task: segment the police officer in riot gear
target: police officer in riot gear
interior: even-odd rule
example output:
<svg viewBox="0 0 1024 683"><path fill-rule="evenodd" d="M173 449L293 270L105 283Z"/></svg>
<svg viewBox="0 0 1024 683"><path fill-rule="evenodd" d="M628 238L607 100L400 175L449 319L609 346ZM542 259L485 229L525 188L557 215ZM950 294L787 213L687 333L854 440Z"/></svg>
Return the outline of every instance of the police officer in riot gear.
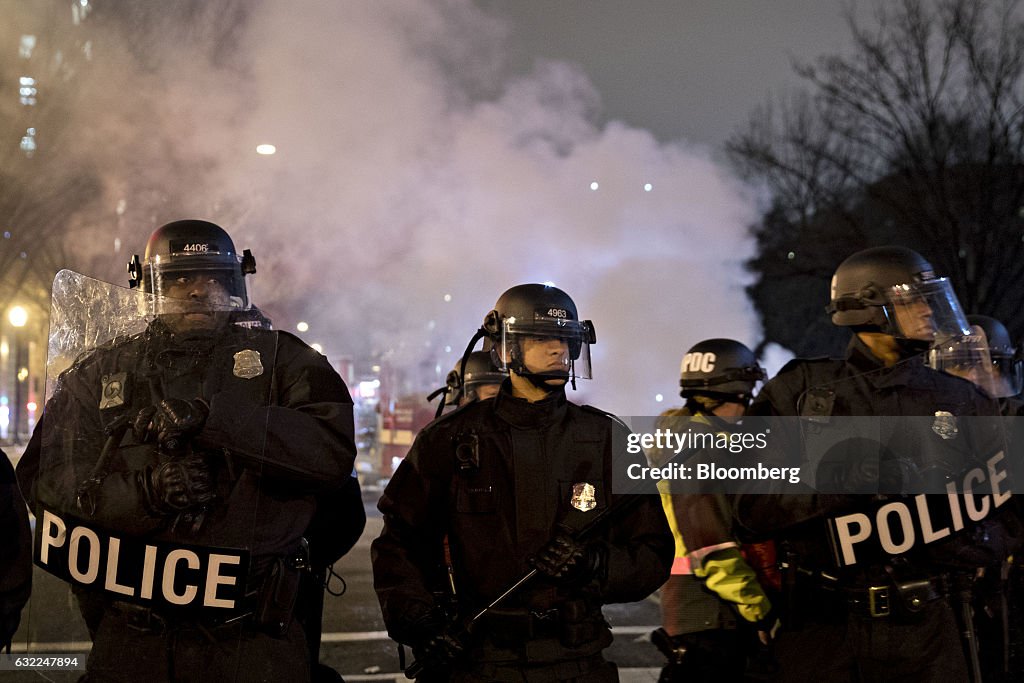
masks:
<svg viewBox="0 0 1024 683"><path fill-rule="evenodd" d="M564 385L590 375L589 346L596 340L591 322L579 319L575 304L566 293L554 287L528 283L507 290L484 320L483 331L491 340L497 366L510 372L494 400L472 401L422 430L379 501L386 525L372 547L375 586L390 636L411 647L426 676L459 681L508 680L617 681L616 667L601 656L612 636L600 610L603 603L642 600L666 580L673 542L655 498L633 499L636 505L583 539L580 531L594 515L623 499L611 490L614 451L625 448L626 427L605 413L567 401ZM466 632L462 627L533 568L538 574L479 616ZM442 551L447 534L450 558Z"/></svg>
<svg viewBox="0 0 1024 683"><path fill-rule="evenodd" d="M929 366L972 381L988 395L998 400L1001 413L1006 417L1016 417L1024 414L1024 403L1019 397L1023 379L1021 361L1004 325L998 319L981 315L968 315L967 320L971 327L971 333L961 338L949 341L930 350L928 360ZM1018 606L1021 599L1019 565L1008 558L1001 563L981 569L975 587L975 624L980 642L984 645L979 654L983 680L1010 680L1011 641L1018 639L1021 628ZM1019 455L1024 435L1016 420L1005 420L1012 462L1016 464L1015 481L1021 476Z"/></svg>
<svg viewBox="0 0 1024 683"><path fill-rule="evenodd" d="M700 412L711 413L722 406L714 404L732 404L738 407L726 408L728 416L740 416L754 397L754 390L758 383L767 379L765 371L759 364L753 352L743 344L735 340L715 338L700 342L687 351L683 358L680 371L680 396L687 399L687 406Z"/></svg>
<svg viewBox="0 0 1024 683"><path fill-rule="evenodd" d="M687 681L734 681L743 678L748 658L755 654L749 642L757 629L766 641L774 626L772 603L762 583L778 586L773 543L748 544L742 551L733 534L725 496L690 491L673 493L663 482L662 502L675 539L676 555L669 581L661 588L662 626L651 638L669 659L659 679L663 683ZM751 349L736 340L717 338L701 341L684 353L680 370L680 395L687 401L684 407L666 411L664 425L680 432L688 428L728 430L730 421L742 416L754 395L756 385L767 377Z"/></svg>
<svg viewBox="0 0 1024 683"><path fill-rule="evenodd" d="M254 326L247 284L256 262L248 251L238 254L229 235L214 223L186 219L159 227L148 240L144 259L134 258L128 268L147 322L142 332L118 337L88 350L61 374L18 473L23 492L36 505L50 559L43 567L74 584L94 641L87 665L89 681L252 680L309 680L309 658L302 629L293 613L301 573L311 565L304 536L317 509L317 496L344 487L352 471L355 454L352 403L345 384L324 357L288 333ZM75 549L51 530L55 525L97 540L109 538L105 582L77 571ZM68 562L61 575L56 557Z"/></svg>
<svg viewBox="0 0 1024 683"><path fill-rule="evenodd" d="M441 399L436 413L439 417L444 411L446 406L460 406L474 400L486 400L497 395L500 385L508 376L508 372L497 368L489 350L467 352L464 358L459 360L447 375L445 386L436 390L426 398L428 402L440 395Z"/></svg>
<svg viewBox="0 0 1024 683"><path fill-rule="evenodd" d="M452 396L451 402L461 405L474 400L485 400L496 396L501 384L508 376L508 372L497 368L489 351L473 351L467 356L464 373L461 372L462 363L457 363L455 368L449 374L447 383Z"/></svg>
<svg viewBox="0 0 1024 683"><path fill-rule="evenodd" d="M1002 322L989 316L971 314L967 316L968 323L983 335L991 365L992 384L991 395L999 399L1002 412L1005 416L1024 415L1024 402L1019 398L1024 386L1024 365L1018 348L1012 341L1008 330Z"/></svg>
<svg viewBox="0 0 1024 683"><path fill-rule="evenodd" d="M874 477L872 486L883 495L860 495L837 489L804 494L739 495L734 503L737 522L757 536L777 540L783 567L784 628L775 642L784 680L861 681L902 680L929 681L966 680L979 669L970 626L970 584L979 566L998 564L1018 542L1019 525L1006 495L994 495L975 525L952 524L943 530L936 515L922 533L877 528L894 518L877 512L898 511L901 523L918 514L924 524L932 504L956 504L956 497L918 495L911 500L887 494L901 486L884 483L886 469L852 467L847 471L849 491L865 490L857 477ZM840 429L844 416L877 416L874 447L884 454L878 462L898 465L897 474L909 473L923 455L961 449L993 473L1002 456L999 438L988 431L998 406L969 382L928 368L923 359L928 348L965 335L969 330L947 279L936 276L930 264L913 250L889 246L858 251L839 265L832 279L829 311L833 324L850 328L853 333L845 359L793 360L763 387L747 415L799 416L801 420L774 420L772 430L787 433L790 455ZM859 438L836 442L858 446L841 462L854 464L870 439ZM921 417L931 428L914 432L911 416ZM844 533L859 521L858 534ZM903 533L900 547L891 540ZM944 473L952 481L961 472Z"/></svg>
<svg viewBox="0 0 1024 683"><path fill-rule="evenodd" d="M337 671L320 661L320 655L325 591L337 597L342 594L329 589L336 575L332 566L353 549L365 528L366 515L357 473L354 469L341 488L319 491L316 497L316 511L304 535L309 545L308 570L302 573L294 610L295 617L302 625L310 655L311 683L335 683L343 680ZM232 324L243 328L272 330L272 322L253 304L246 312L232 314Z"/></svg>

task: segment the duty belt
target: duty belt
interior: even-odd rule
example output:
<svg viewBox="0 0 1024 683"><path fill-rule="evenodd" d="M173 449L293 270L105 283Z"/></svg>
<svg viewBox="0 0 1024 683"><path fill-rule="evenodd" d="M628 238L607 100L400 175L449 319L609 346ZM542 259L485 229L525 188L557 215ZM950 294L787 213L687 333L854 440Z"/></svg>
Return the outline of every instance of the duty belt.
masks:
<svg viewBox="0 0 1024 683"><path fill-rule="evenodd" d="M949 589L948 576L937 576L927 578L908 580L885 584L843 588L850 613L857 616L873 618L889 617L895 612L903 614L918 612L928 604L948 595Z"/></svg>
<svg viewBox="0 0 1024 683"><path fill-rule="evenodd" d="M555 608L546 610L531 610L524 608L517 609L513 608L496 608L488 611L483 619L487 629L502 638L506 639L527 640L539 638L556 637L559 632L560 621L559 610Z"/></svg>
<svg viewBox="0 0 1024 683"><path fill-rule="evenodd" d="M234 610L223 616L212 617L199 614L177 614L165 612L141 605L119 600L111 602L109 607L124 621L127 627L143 633L159 635L178 628L196 628L212 639L214 633L250 624L254 621L254 610Z"/></svg>

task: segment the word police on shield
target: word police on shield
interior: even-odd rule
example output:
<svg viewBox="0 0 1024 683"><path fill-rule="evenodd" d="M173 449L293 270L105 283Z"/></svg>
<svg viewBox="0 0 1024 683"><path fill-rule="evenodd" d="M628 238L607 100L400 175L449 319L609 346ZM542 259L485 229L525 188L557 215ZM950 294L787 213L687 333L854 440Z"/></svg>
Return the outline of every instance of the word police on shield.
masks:
<svg viewBox="0 0 1024 683"><path fill-rule="evenodd" d="M195 609L234 609L240 607L250 560L249 551L176 544L112 535L63 513L57 513L43 506L39 511L35 540L35 563L44 570L68 582L104 591L113 598L153 606Z"/></svg>

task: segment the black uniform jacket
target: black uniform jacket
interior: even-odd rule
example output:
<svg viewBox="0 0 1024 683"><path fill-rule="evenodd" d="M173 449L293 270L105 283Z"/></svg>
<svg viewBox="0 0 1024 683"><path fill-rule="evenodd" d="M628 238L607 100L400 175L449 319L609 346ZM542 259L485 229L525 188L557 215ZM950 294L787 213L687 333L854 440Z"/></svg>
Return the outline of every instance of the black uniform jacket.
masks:
<svg viewBox="0 0 1024 683"><path fill-rule="evenodd" d="M144 333L110 343L86 354L62 375L18 471L19 483L31 504L36 500L121 534L215 546L249 548L255 556L294 552L314 513L316 492L339 489L351 474L355 455L351 398L345 385L326 358L286 332L228 327L215 337L186 340L176 338L157 320ZM204 399L210 406L209 417L193 445L212 467L218 497L199 531L171 530L168 519L151 511L140 485L141 474L168 458L151 443L138 443L130 429L112 430L120 421L165 398ZM98 477L95 511L86 516L76 500L81 484L93 475ZM110 455L97 469L97 463L106 444Z"/></svg>
<svg viewBox="0 0 1024 683"><path fill-rule="evenodd" d="M852 337L845 359L792 360L764 387L748 411L749 415L800 416L952 416L959 428L959 438L947 442L951 448L967 449L982 459L1005 445L1000 420L985 420L984 416L999 416L999 406L968 381L924 366L921 356L907 358L892 367L885 367L857 336ZM796 525L851 511L868 512L879 504L872 495L810 492L806 494L740 495L733 503L739 525L759 536L802 538L805 559L819 567L828 566L828 544L822 524ZM928 546L929 552L923 563L980 565L996 562L1007 553L1019 526L1009 504L1001 517L986 521L980 530L968 530L947 541ZM902 443L910 450L922 447L904 434ZM929 436L939 445L943 441Z"/></svg>
<svg viewBox="0 0 1024 683"><path fill-rule="evenodd" d="M386 525L372 547L375 586L389 633L399 641L407 642L406 626L423 616L436 603L432 592L444 585L443 541L447 534L460 613L470 616L492 600L529 570L527 562L554 534L559 522L578 529L592 516L622 497L611 491L615 447L625 450L627 430L619 421L595 409L574 405L561 390L535 404L513 397L507 380L496 399L474 402L429 424L420 434L378 503ZM673 555L673 540L656 496L647 496L622 517L613 519L593 537L607 547L607 572L587 586L559 587L537 576L502 606L546 610L585 593L599 603L637 601L656 590L667 578ZM570 503L577 494L576 508Z"/></svg>

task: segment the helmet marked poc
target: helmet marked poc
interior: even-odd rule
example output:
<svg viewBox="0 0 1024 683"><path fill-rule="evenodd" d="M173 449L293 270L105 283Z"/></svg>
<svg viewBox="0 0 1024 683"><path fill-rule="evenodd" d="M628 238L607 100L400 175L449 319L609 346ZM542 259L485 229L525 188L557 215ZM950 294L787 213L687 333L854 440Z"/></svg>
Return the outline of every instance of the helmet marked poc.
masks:
<svg viewBox="0 0 1024 683"><path fill-rule="evenodd" d="M689 352L684 357L682 363L681 372L685 373L686 371L709 373L713 371L715 366L715 362L717 357L715 353L707 352L703 353L699 352Z"/></svg>
<svg viewBox="0 0 1024 683"><path fill-rule="evenodd" d="M748 403L753 397L756 385L767 378L765 370L759 365L753 352L743 344L731 339L715 338L701 341L686 352L680 365L680 394L684 399L697 395L704 395L740 403Z"/></svg>

